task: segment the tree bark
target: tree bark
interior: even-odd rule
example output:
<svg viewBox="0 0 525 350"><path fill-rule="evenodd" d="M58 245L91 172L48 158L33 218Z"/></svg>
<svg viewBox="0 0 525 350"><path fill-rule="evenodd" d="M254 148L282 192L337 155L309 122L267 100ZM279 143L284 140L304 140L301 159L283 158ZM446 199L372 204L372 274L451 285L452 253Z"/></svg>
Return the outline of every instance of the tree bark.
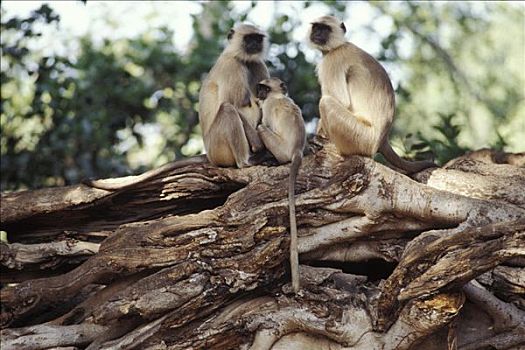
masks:
<svg viewBox="0 0 525 350"><path fill-rule="evenodd" d="M525 155L482 150L455 159L442 168L428 169L409 178L366 157L339 157L333 146L315 138L299 172L296 188L297 217L302 291L295 295L291 290L288 262L289 239L287 191L288 165L265 164L244 169L218 168L208 164L186 166L125 189L111 192L81 185L2 194L1 225L10 240L0 245L2 268L1 310L2 349L386 349L511 349L525 344L525 274Z"/></svg>

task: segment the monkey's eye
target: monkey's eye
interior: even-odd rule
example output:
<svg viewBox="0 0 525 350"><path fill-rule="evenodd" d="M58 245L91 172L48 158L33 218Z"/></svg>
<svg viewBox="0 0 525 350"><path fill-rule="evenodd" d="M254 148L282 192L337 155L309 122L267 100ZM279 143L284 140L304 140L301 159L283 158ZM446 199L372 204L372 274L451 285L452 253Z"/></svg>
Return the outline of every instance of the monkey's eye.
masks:
<svg viewBox="0 0 525 350"><path fill-rule="evenodd" d="M265 85L263 84L257 84L256 87L256 93L259 94L259 92L264 91Z"/></svg>
<svg viewBox="0 0 525 350"><path fill-rule="evenodd" d="M260 34L249 34L246 39L251 42L261 43L263 40L263 38L264 36Z"/></svg>
<svg viewBox="0 0 525 350"><path fill-rule="evenodd" d="M268 94L271 90L268 86L265 85L260 83L261 84L257 84L256 89L257 97L261 100L262 100L266 99Z"/></svg>
<svg viewBox="0 0 525 350"><path fill-rule="evenodd" d="M330 32L331 31L331 27L325 24L321 23L313 23L312 28L314 32L321 31L326 31Z"/></svg>

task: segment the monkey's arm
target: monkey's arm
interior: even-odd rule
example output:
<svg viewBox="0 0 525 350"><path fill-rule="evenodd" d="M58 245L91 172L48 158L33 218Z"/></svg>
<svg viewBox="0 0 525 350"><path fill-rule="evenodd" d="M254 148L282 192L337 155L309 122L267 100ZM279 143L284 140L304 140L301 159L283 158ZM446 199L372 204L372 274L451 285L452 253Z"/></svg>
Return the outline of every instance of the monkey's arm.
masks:
<svg viewBox="0 0 525 350"><path fill-rule="evenodd" d="M348 89L347 78L347 74L344 70L343 74L338 74L336 78L329 83L327 88L329 92L328 93L329 96L332 96L338 100L342 106L349 110L352 110L352 102L350 93Z"/></svg>
<svg viewBox="0 0 525 350"><path fill-rule="evenodd" d="M331 58L333 57L325 57L319 71L319 77L323 96L331 96L339 101L341 105L348 109L352 109L351 95L348 89L348 80L351 79L352 69L351 63L347 60L340 59L339 57Z"/></svg>
<svg viewBox="0 0 525 350"><path fill-rule="evenodd" d="M255 129L260 117L259 107L251 100L253 99L249 88L246 84L246 80L241 66L236 66L231 62L229 71L232 73L218 81L218 99L221 103L228 102L236 109L241 119L245 135L248 140L252 152L256 152L263 148L263 145L259 138Z"/></svg>
<svg viewBox="0 0 525 350"><path fill-rule="evenodd" d="M245 103L250 102L246 100L247 93L249 89L246 85L246 79L241 65L232 60L233 61L226 64L224 69L228 72L227 76L221 76L217 78L218 92L218 100L220 104L226 102L230 103L237 108L241 107Z"/></svg>
<svg viewBox="0 0 525 350"><path fill-rule="evenodd" d="M243 113L239 112L239 113L247 139L249 143L251 151L255 153L263 149L264 147L263 143L261 140L257 131L249 122L246 118ZM253 106L257 108L259 107L257 106Z"/></svg>

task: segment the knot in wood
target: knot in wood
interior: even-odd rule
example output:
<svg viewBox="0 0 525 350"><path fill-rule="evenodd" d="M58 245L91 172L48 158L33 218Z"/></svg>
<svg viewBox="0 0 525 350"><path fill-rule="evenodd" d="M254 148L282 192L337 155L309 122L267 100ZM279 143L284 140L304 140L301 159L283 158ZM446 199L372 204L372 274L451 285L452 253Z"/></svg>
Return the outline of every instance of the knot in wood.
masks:
<svg viewBox="0 0 525 350"><path fill-rule="evenodd" d="M346 190L350 193L348 194L356 195L359 193L364 189L365 185L365 176L361 173L357 173L352 175L342 182L341 186Z"/></svg>

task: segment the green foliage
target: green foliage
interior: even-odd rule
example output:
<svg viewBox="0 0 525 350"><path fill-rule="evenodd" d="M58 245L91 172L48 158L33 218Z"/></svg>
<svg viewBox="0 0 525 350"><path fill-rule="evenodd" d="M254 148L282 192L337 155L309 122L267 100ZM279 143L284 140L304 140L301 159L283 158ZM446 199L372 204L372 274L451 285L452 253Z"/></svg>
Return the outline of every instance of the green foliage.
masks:
<svg viewBox="0 0 525 350"><path fill-rule="evenodd" d="M96 32L79 38L68 36L61 40L62 50L48 50L42 40L44 32L61 32L60 17L46 4L26 17L6 17L2 9L1 32L1 166L1 190L9 190L76 183L84 177L108 177L136 173L172 160L202 152L202 143L198 121L198 94L202 80L223 48L227 32L237 22L244 21L258 3L253 1L242 11L237 10L229 0L201 3L202 11L193 16L193 37L185 53L177 50L178 33L162 26L151 28L134 37L101 41ZM435 157L441 164L469 149L485 146L516 151L525 149L525 109L523 63L523 51L525 14L508 4L405 2L380 2L358 3L334 0L324 2L306 1L301 4L305 10L316 6L351 23L355 6L368 6L373 12L366 26L348 33L350 41L356 30L369 35L371 41L380 43L378 52L372 53L388 68L397 67L400 83L396 85L398 108L392 136L393 140L403 140L401 149L406 156L417 158ZM277 11L268 30L271 44L268 62L271 74L287 82L290 94L301 108L307 122L317 117L320 92L313 63L305 52L303 43L293 40L293 32L301 23L296 14Z"/></svg>
<svg viewBox="0 0 525 350"><path fill-rule="evenodd" d="M299 25L299 21L286 15L276 16L273 23L269 29L269 40L272 44L271 50L273 54L269 58L269 68L273 76L279 77L282 81L287 82L290 97L293 98L297 105L301 107L303 115L306 121L310 120L317 114L320 95L320 89L315 72L315 66L311 63L307 61L305 55L298 42L294 41L291 36L292 32L287 28L293 28Z"/></svg>
<svg viewBox="0 0 525 350"><path fill-rule="evenodd" d="M430 138L423 136L419 131L417 135L421 142L417 142L411 145L409 149L412 152L416 151L419 156L414 157L417 159L426 156L430 153L436 156L436 160L438 164L442 165L451 160L465 153L469 148L461 146L458 142L458 139L462 129L459 124L454 122L455 114L439 114L440 118L440 123L433 126L433 129L437 131L437 136Z"/></svg>
<svg viewBox="0 0 525 350"><path fill-rule="evenodd" d="M431 2L405 2L399 3L371 2L379 17L388 16L392 19L391 33L383 39L379 58L394 62L403 62L402 83L398 88L398 115L395 126L395 134L402 134L404 130L419 130L425 136L438 136L441 131L431 126L442 123L442 115L454 114L456 119L463 127L462 132L457 134L457 142L472 148L492 146L506 147L513 152L525 150L525 107L523 63L525 12L517 10L515 4L454 2L435 3Z"/></svg>
<svg viewBox="0 0 525 350"><path fill-rule="evenodd" d="M31 25L41 20L58 22L58 17L45 5L26 19L14 18L2 24L2 35L16 37L21 27L26 27L24 34L12 44L2 43L2 57L7 63L7 69L2 69L2 189L56 185L75 183L85 177L122 175L128 170L129 155L135 152L136 164L151 166L151 159L141 163L139 149L148 149L144 142L147 134L154 128L165 143L158 148L167 149L158 162L183 156L183 147L193 135L198 135L196 107L201 74L210 68L210 60L184 61L172 44L173 32L164 27L131 39L105 40L97 46L90 37L80 38L79 56L72 59L61 55L44 56L27 48L29 40L39 35ZM200 148L186 150L186 155L197 153ZM216 56L219 47L206 55ZM21 95L19 91L28 91Z"/></svg>

